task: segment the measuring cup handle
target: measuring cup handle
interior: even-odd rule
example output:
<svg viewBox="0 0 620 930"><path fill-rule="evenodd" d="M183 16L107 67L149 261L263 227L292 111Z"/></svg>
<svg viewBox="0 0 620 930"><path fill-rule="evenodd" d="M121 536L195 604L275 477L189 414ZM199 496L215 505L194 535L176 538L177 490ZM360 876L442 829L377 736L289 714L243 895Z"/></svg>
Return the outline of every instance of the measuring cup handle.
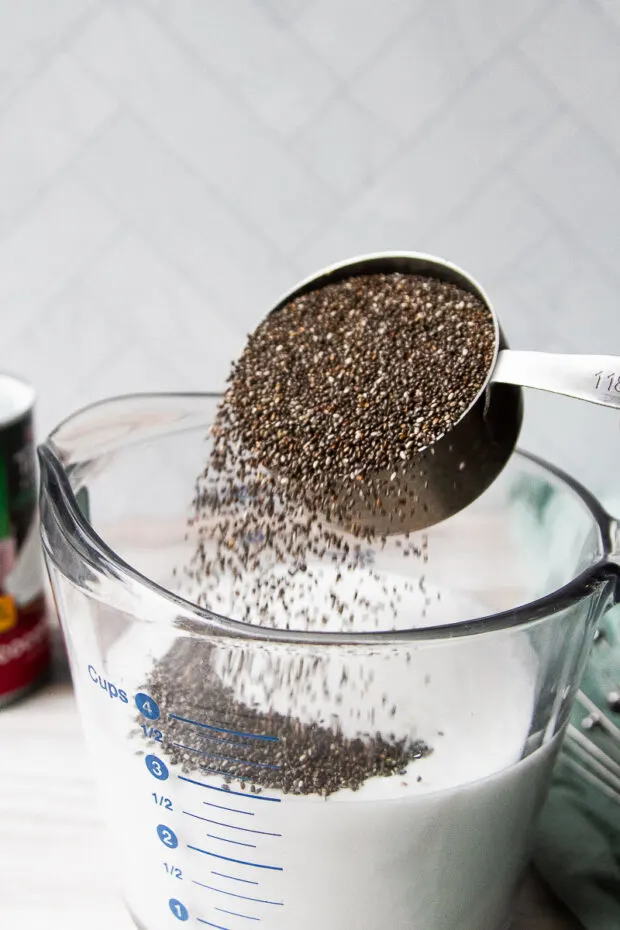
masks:
<svg viewBox="0 0 620 930"><path fill-rule="evenodd" d="M620 408L620 357L599 355L561 354L527 351L501 350L491 380L495 382L507 383L562 394L605 406Z"/></svg>

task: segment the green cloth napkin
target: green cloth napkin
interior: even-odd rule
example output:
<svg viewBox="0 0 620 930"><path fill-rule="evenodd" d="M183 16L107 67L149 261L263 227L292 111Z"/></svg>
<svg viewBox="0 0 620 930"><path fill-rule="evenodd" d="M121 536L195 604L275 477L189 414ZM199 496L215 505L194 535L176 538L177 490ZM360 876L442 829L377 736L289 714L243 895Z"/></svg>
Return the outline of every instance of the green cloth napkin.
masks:
<svg viewBox="0 0 620 930"><path fill-rule="evenodd" d="M555 768L550 794L542 813L534 862L547 882L578 918L587 930L620 930L620 790L614 799L587 782L568 765L563 751ZM620 690L620 608L615 608L607 613L600 625L601 636L593 647L582 681L582 689L616 725L620 727L620 714L610 711L606 697L610 690ZM600 728L596 727L586 734L604 751L620 762L620 745ZM576 704L570 721L579 729L588 711Z"/></svg>

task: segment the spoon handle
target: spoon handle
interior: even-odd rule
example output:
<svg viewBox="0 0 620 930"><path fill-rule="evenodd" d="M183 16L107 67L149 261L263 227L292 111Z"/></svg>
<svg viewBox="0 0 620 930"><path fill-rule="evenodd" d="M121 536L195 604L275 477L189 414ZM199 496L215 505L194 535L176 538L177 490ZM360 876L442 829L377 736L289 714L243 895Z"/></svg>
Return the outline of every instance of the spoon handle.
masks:
<svg viewBox="0 0 620 930"><path fill-rule="evenodd" d="M558 393L605 406L620 408L620 356L568 354L562 354L528 351L507 350L500 351L496 365L491 376L491 381L511 384Z"/></svg>

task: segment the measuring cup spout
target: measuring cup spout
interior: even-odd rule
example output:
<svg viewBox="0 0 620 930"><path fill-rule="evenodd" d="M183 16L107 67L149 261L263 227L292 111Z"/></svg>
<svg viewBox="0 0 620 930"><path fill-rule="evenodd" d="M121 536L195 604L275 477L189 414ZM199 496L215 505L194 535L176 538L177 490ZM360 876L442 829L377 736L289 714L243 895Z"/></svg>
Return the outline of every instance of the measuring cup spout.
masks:
<svg viewBox="0 0 620 930"><path fill-rule="evenodd" d="M605 406L620 408L620 357L601 355L560 354L530 351L519 351L504 349L499 354L492 376L492 381L549 391Z"/></svg>

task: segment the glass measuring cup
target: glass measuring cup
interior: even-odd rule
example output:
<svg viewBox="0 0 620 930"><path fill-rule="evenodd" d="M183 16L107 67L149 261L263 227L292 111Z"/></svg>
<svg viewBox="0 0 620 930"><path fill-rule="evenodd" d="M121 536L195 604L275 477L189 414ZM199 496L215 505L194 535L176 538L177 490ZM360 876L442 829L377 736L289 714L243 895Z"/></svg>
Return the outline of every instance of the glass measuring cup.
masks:
<svg viewBox="0 0 620 930"><path fill-rule="evenodd" d="M197 541L187 524L192 487L209 454L205 436L218 399L200 395L123 397L88 408L65 421L40 448L42 533L45 556L68 648L80 710L113 840L124 898L136 924L144 930L173 930L181 923L234 930L259 923L267 930L373 930L380 926L421 930L498 930L507 924L512 896L528 854L533 828L598 618L617 596L618 528L590 495L560 472L517 452L496 482L471 507L430 530L420 544L428 561L396 557L395 549L369 546L365 553L378 577L424 580L398 631L342 634L266 629L198 607L188 599L184 569ZM286 669L309 663L318 680L336 684L322 693L324 730L337 752L340 732L368 732L370 711L377 730L398 727L427 748L400 773L366 780L357 790L343 789L324 797L289 783L286 791L272 785L286 779L287 695L268 678L274 661ZM344 671L350 681L372 672L372 684L352 701L342 701ZM321 756L314 767L319 783L329 757Z"/></svg>

